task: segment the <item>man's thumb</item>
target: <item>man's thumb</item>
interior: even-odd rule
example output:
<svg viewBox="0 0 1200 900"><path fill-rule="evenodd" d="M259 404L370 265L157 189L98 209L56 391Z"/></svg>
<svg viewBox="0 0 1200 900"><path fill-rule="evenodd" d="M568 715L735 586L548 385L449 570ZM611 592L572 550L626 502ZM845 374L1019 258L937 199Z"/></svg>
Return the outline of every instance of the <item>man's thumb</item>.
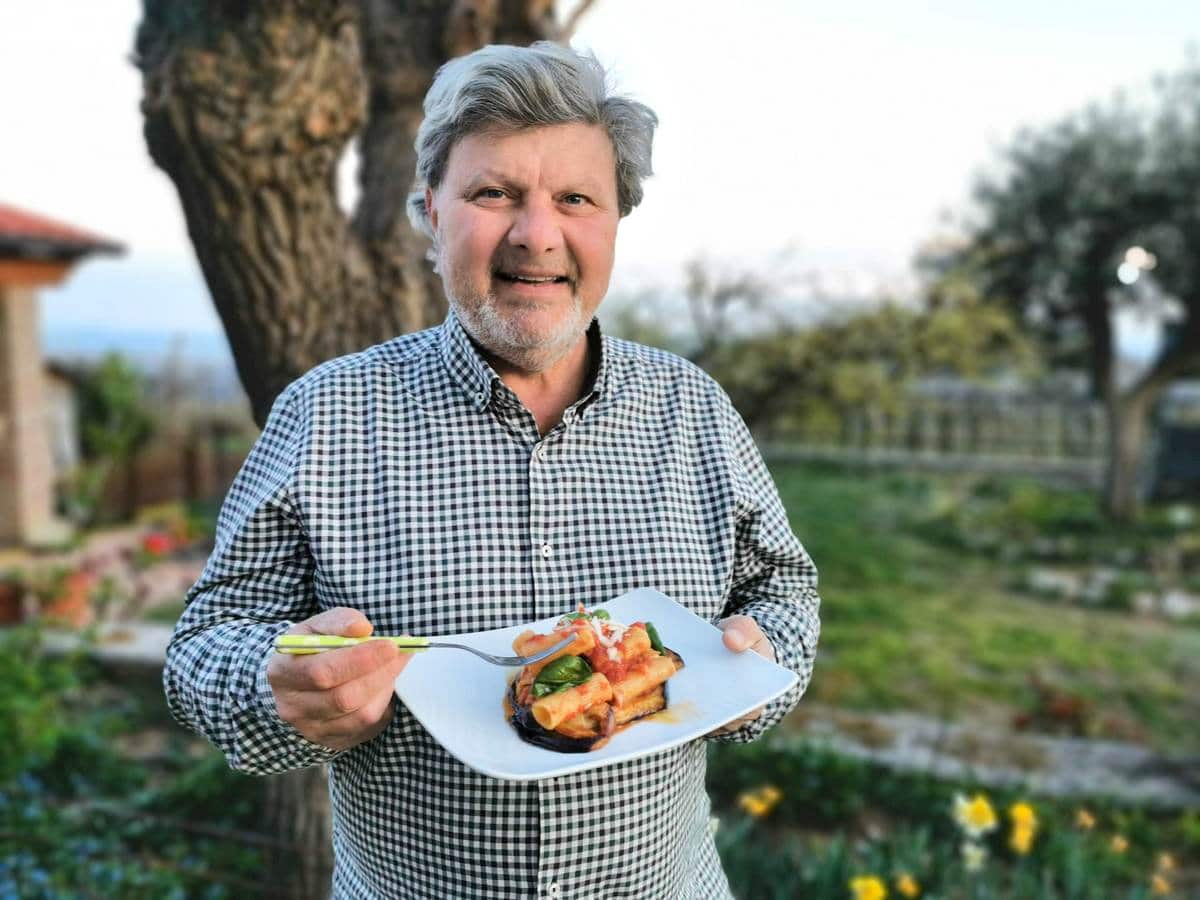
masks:
<svg viewBox="0 0 1200 900"><path fill-rule="evenodd" d="M351 608L337 607L318 614L294 626L291 633L306 633L344 636L349 637L367 637L373 632L373 625L360 611Z"/></svg>

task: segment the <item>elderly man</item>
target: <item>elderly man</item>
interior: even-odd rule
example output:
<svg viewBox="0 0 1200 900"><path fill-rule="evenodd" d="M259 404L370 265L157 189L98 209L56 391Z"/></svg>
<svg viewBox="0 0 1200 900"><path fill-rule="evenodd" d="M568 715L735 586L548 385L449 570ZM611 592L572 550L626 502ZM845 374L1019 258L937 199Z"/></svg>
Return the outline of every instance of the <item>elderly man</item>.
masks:
<svg viewBox="0 0 1200 900"><path fill-rule="evenodd" d="M539 782L507 782L479 775L449 755L392 695L407 658L382 640L305 658L272 654L279 633L434 635L509 627L600 603L638 586L655 587L722 628L729 650L758 652L800 673L799 684L784 697L709 737L739 742L756 738L795 705L810 677L818 630L815 568L795 537L748 431L719 387L695 367L669 354L602 335L593 316L608 288L618 223L640 200L656 119L648 107L608 93L600 65L563 47L540 43L531 48L489 47L443 66L429 93L417 143L419 192L410 212L431 237L451 310L444 324L319 366L284 390L222 508L214 554L193 590L168 652L165 687L174 715L215 742L237 769L264 775L328 762L334 820L335 896L349 898L715 898L730 892L710 834L703 740L620 764Z"/></svg>

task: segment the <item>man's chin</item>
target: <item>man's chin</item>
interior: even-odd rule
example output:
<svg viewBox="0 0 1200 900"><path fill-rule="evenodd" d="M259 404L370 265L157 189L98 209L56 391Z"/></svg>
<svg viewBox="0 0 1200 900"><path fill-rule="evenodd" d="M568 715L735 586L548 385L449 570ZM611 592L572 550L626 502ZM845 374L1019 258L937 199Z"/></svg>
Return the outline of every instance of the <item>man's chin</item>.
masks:
<svg viewBox="0 0 1200 900"><path fill-rule="evenodd" d="M519 367L540 370L554 364L569 352L587 330L578 306L563 315L561 311L556 315L543 308L515 309L506 303L502 312L490 303L469 310L455 303L456 314L472 338L487 351Z"/></svg>

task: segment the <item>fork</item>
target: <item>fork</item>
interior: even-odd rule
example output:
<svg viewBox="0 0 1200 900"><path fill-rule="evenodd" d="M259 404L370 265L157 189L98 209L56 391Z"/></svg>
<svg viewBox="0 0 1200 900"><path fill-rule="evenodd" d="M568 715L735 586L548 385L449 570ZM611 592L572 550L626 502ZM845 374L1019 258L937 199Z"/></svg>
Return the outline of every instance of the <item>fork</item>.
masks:
<svg viewBox="0 0 1200 900"><path fill-rule="evenodd" d="M331 635L309 634L284 634L277 637L275 644L276 652L292 655L308 655L356 645L373 640L389 640L403 652L415 652L429 648L453 648L467 651L490 663L501 666L522 666L541 661L567 646L577 637L577 632L572 634L539 653L529 656L502 656L490 654L469 646L450 642L433 641L426 637L392 636L375 635L359 638Z"/></svg>

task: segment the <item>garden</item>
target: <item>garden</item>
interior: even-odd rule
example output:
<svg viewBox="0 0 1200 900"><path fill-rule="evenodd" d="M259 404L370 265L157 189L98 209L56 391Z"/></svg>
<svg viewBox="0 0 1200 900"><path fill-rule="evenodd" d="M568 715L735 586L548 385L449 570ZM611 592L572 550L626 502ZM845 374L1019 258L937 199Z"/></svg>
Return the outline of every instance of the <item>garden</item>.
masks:
<svg viewBox="0 0 1200 900"><path fill-rule="evenodd" d="M1200 893L1200 808L1183 794L1140 801L1099 791L1041 792L1033 765L1028 782L991 783L966 767L953 776L843 752L823 739L816 723L853 715L876 726L858 731L866 744L886 750L894 715L912 715L953 724L991 745L1001 735L1128 746L1175 764L1180 783L1196 788L1200 708L1200 622L1183 600L1198 587L1192 505L1154 506L1141 524L1117 528L1105 522L1086 493L1051 489L1014 478L850 472L831 466L777 464L772 467L795 528L821 569L824 631L812 688L795 713L766 738L752 745L712 745L708 761L715 837L736 895L741 898L1096 898L1187 897ZM278 842L259 830L263 781L231 773L215 750L169 721L155 673L103 664L91 650L120 622L169 623L179 612L186 569L202 561L212 532L212 509L178 507L146 511L117 549L98 530L67 556L76 568L40 563L8 577L24 584L28 621L0 630L0 730L7 738L0 779L0 897L229 897L269 895L263 862ZM86 597L80 642L50 653L62 593ZM1079 590L1047 592L1043 572L1052 570Z"/></svg>

